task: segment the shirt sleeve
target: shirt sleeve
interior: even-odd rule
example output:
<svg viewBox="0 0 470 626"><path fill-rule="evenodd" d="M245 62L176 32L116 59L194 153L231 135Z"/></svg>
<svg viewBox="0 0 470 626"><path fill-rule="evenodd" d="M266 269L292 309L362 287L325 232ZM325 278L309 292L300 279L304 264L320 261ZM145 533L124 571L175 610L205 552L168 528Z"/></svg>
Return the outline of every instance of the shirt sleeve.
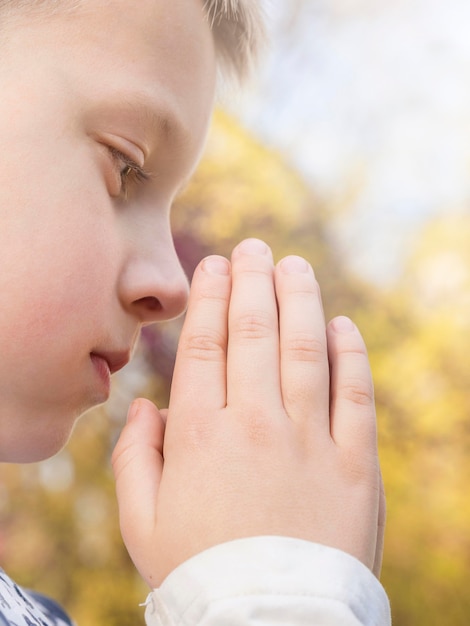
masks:
<svg viewBox="0 0 470 626"><path fill-rule="evenodd" d="M237 540L216 546L188 560L171 573L159 588L150 593L146 600L146 626L391 626L391 619L389 602L383 587L369 569L355 558L338 550L306 541L282 537L256 537Z"/></svg>

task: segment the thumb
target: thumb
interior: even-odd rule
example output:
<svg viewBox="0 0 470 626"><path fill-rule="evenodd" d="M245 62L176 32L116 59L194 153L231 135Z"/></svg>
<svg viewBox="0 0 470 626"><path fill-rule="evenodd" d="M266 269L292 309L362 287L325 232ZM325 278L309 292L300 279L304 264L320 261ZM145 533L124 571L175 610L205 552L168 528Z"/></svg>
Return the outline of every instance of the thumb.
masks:
<svg viewBox="0 0 470 626"><path fill-rule="evenodd" d="M145 552L155 527L156 522L157 496L163 468L163 442L165 426L164 419L153 403L144 399L137 399L130 406L127 422L113 451L112 463L116 484L116 489L119 508L121 532L126 546L138 569L140 558L145 558Z"/></svg>

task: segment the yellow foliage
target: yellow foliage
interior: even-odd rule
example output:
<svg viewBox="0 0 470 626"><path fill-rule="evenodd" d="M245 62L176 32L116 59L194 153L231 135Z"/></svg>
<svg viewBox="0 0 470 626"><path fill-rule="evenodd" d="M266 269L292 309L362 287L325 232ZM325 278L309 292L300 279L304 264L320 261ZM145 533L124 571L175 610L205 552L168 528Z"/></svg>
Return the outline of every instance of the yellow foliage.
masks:
<svg viewBox="0 0 470 626"><path fill-rule="evenodd" d="M264 220L277 221L285 228L290 229L297 227L309 197L305 184L293 170L287 168L281 156L272 152L257 142L245 132L225 113L219 110L215 115L204 158L187 191L177 203L185 208L181 211L176 208L175 223L177 230L182 219L184 223L190 222L191 231L207 242L234 241L250 232L248 225L259 226L253 237L265 233L263 226ZM204 201L203 211L193 202L196 198Z"/></svg>
<svg viewBox="0 0 470 626"><path fill-rule="evenodd" d="M384 573L384 580L391 594L396 623L402 626L422 624L429 626L447 624L456 626L467 623L470 606L466 585L470 564L470 500L468 496L470 472L470 343L469 324L470 254L469 250L470 216L446 214L427 226L416 243L415 251L395 291L388 295L389 309L395 311L398 305L406 322L398 334L386 324L382 335L394 337L386 347L372 348L379 413L381 417L382 464L387 489L389 517Z"/></svg>

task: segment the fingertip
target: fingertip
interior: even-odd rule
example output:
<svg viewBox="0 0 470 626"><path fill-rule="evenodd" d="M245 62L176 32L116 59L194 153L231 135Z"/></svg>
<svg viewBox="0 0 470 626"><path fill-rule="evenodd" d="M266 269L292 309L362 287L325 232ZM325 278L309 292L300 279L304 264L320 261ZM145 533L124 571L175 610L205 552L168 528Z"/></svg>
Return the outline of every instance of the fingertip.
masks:
<svg viewBox="0 0 470 626"><path fill-rule="evenodd" d="M163 440L165 429L165 422L160 412L153 402L144 398L138 398L131 403L128 413L127 422L120 435L113 452L112 458L113 462L113 466L120 467L122 458L126 458L131 450L141 450L149 446L162 454Z"/></svg>
<svg viewBox="0 0 470 626"><path fill-rule="evenodd" d="M131 422L135 419L139 411L140 403L139 404L139 399L135 399L130 405L127 414L126 423L130 423Z"/></svg>
<svg viewBox="0 0 470 626"><path fill-rule="evenodd" d="M352 332L357 331L357 327L349 317L343 316L339 316L335 318L330 322L330 328L335 332L341 334L351 333Z"/></svg>
<svg viewBox="0 0 470 626"><path fill-rule="evenodd" d="M331 320L327 326L328 346L329 358L334 359L343 353L345 354L353 352L367 356L367 347L360 331L356 324L348 316L337 316Z"/></svg>
<svg viewBox="0 0 470 626"><path fill-rule="evenodd" d="M153 402L145 398L137 398L131 404L128 411L126 425L121 434L121 439L134 440L138 441L142 438L159 439L164 429L166 421L159 410Z"/></svg>
<svg viewBox="0 0 470 626"><path fill-rule="evenodd" d="M158 414L158 409L152 401L148 399L144 398L135 398L129 407L127 417L127 424L133 421L144 411L151 413Z"/></svg>
<svg viewBox="0 0 470 626"><path fill-rule="evenodd" d="M262 256L267 255L272 256L271 250L269 246L263 241L259 239L255 238L247 238L239 243L233 250L232 256L235 257L242 255L256 256L260 255Z"/></svg>
<svg viewBox="0 0 470 626"><path fill-rule="evenodd" d="M200 267L201 271L207 274L223 276L228 276L231 272L230 262L225 257L214 255L207 257L201 262Z"/></svg>
<svg viewBox="0 0 470 626"><path fill-rule="evenodd" d="M295 255L291 255L284 258L279 262L277 266L282 273L290 275L291 274L313 274L313 269L309 263L303 258Z"/></svg>

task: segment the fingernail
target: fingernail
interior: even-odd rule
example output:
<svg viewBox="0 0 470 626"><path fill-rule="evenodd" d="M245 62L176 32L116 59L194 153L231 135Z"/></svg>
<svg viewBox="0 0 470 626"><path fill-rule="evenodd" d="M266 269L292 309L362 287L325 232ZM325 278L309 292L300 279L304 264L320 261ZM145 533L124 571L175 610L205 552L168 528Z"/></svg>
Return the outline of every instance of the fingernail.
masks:
<svg viewBox="0 0 470 626"><path fill-rule="evenodd" d="M287 274L298 273L307 273L310 267L307 261L301 257L297 256L290 256L283 259L280 265L283 272Z"/></svg>
<svg viewBox="0 0 470 626"><path fill-rule="evenodd" d="M206 273L218 275L230 275L230 265L227 259L223 257L217 256L210 256L203 260L202 268Z"/></svg>
<svg viewBox="0 0 470 626"><path fill-rule="evenodd" d="M258 255L263 254L267 254L269 249L267 245L262 241L258 239L247 239L242 242L238 245L237 250L245 254Z"/></svg>
<svg viewBox="0 0 470 626"><path fill-rule="evenodd" d="M342 316L338 316L340 317L335 318L332 322L333 329L337 332L342 333L346 333L354 331L356 327L352 321L348 317Z"/></svg>

